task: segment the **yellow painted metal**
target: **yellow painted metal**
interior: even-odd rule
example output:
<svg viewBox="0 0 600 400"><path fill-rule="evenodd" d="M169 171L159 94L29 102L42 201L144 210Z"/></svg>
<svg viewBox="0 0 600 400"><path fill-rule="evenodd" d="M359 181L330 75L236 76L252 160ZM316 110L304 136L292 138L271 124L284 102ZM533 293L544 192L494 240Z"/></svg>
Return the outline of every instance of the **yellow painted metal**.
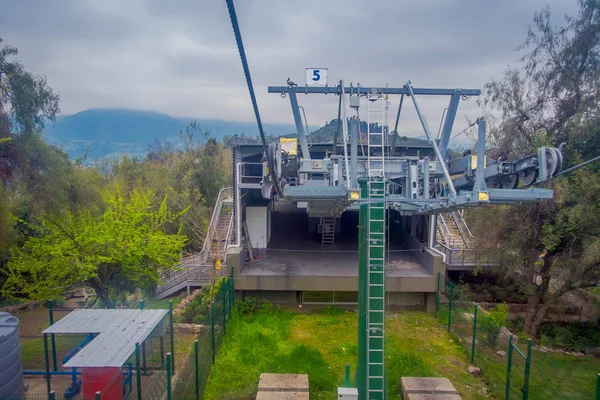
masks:
<svg viewBox="0 0 600 400"><path fill-rule="evenodd" d="M290 155L297 155L297 138L286 138L280 137L280 149L284 151Z"/></svg>

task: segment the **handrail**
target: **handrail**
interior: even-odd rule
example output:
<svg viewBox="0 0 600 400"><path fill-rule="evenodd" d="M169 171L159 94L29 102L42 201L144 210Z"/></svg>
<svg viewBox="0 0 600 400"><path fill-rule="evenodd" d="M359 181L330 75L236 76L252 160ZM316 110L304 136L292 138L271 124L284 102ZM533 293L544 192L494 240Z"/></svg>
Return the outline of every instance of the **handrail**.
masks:
<svg viewBox="0 0 600 400"><path fill-rule="evenodd" d="M462 213L454 211L453 214L456 214L460 221L460 222L466 230L470 237L471 237L474 239L476 239L474 235L471 232L468 226L468 225L464 219L464 217Z"/></svg>
<svg viewBox="0 0 600 400"><path fill-rule="evenodd" d="M210 250L210 244L212 240L218 224L218 220L217 216L220 214L224 200L233 195L233 187L228 187L220 190L216 202L211 218L209 228L204 240L203 247L199 254L200 258L200 263L196 262L196 254L189 256L174 266L160 273L159 278L161 282L165 282L161 285L157 286L156 293L160 293L188 279L189 275L188 267L191 265L205 266ZM231 225L231 218L228 229L228 235L230 235Z"/></svg>
<svg viewBox="0 0 600 400"><path fill-rule="evenodd" d="M200 254L200 262L201 264L206 262L209 254L210 248L210 243L212 242L213 238L218 222L218 218L215 217L220 214L223 202L226 198L231 196L233 192L233 187L228 187L220 190L217 199L211 218L209 229L206 236L204 241L203 248ZM227 191L232 192L227 196L222 195Z"/></svg>
<svg viewBox="0 0 600 400"><path fill-rule="evenodd" d="M230 243L232 238L231 239L232 230L233 232L233 227L234 213L232 213L230 217L228 228L226 235L225 243L225 247L229 246ZM224 263L226 262L226 258L227 252L226 250L224 253L224 260L223 258Z"/></svg>
<svg viewBox="0 0 600 400"><path fill-rule="evenodd" d="M450 216L458 230L462 241L463 247L469 247L468 240L467 242L466 234L464 230L462 225L455 214L451 211Z"/></svg>
<svg viewBox="0 0 600 400"><path fill-rule="evenodd" d="M445 232L443 228L440 230L445 243L449 243L446 233L447 232L449 232L446 222L442 214L438 214L438 218L440 219L442 223L445 228Z"/></svg>
<svg viewBox="0 0 600 400"><path fill-rule="evenodd" d="M471 233L466 223L460 214L456 212L451 212L450 214L455 223L459 230L464 243L466 247L471 248L470 239L475 237ZM467 237L467 234L471 237Z"/></svg>

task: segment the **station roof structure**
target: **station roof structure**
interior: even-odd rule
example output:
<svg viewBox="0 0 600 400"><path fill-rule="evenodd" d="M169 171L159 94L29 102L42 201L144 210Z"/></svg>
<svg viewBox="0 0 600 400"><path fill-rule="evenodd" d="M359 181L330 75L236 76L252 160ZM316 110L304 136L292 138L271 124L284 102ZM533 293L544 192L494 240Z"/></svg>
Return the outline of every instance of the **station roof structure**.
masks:
<svg viewBox="0 0 600 400"><path fill-rule="evenodd" d="M98 335L69 360L63 367L69 368L74 367L121 367L131 356L135 351L135 344L143 342L156 328L160 326L169 311L165 310L102 309L79 309L70 313L45 330L43 334L91 334Z"/></svg>

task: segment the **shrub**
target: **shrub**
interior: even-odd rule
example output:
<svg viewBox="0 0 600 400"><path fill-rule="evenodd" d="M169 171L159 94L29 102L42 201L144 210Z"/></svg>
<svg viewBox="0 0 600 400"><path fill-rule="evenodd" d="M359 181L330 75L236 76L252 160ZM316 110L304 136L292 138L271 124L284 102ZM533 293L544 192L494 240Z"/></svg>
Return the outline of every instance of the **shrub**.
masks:
<svg viewBox="0 0 600 400"><path fill-rule="evenodd" d="M240 301L236 302L235 306L235 310L238 314L243 315L248 315L268 311L272 308L272 304L268 300L264 299L258 299L254 297L246 297Z"/></svg>
<svg viewBox="0 0 600 400"><path fill-rule="evenodd" d="M186 323L196 323L196 318L202 316L206 320L210 306L210 300L211 286L203 286L190 303L186 306L181 315L182 321ZM226 278L223 277L215 281L214 290L214 296L216 299L220 292L222 286Z"/></svg>
<svg viewBox="0 0 600 400"><path fill-rule="evenodd" d="M482 315L480 319L480 326L485 335L490 346L496 346L501 327L507 325L508 319L508 313L509 307L505 304L498 304L497 306L491 309L487 315Z"/></svg>
<svg viewBox="0 0 600 400"><path fill-rule="evenodd" d="M201 314L197 315L193 318L193 323L199 325L203 324L205 322L206 318L206 316Z"/></svg>

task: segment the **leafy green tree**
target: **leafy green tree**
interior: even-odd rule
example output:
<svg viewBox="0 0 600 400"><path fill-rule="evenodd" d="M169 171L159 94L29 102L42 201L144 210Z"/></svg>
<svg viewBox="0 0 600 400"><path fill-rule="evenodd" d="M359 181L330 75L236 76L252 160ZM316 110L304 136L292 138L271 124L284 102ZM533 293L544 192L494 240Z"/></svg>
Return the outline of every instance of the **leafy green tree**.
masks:
<svg viewBox="0 0 600 400"><path fill-rule="evenodd" d="M8 60L18 54L18 50L10 46L4 46L0 51L0 112L9 114L18 132L40 132L43 128L46 119L54 119L59 110L59 96L48 87L45 77L36 76L26 71L21 63ZM0 45L4 42L0 37Z"/></svg>
<svg viewBox="0 0 600 400"><path fill-rule="evenodd" d="M45 78L28 73L22 64L13 59L19 54L16 48L9 46L2 46L3 42L0 37L0 287L4 278L3 272L8 256L8 248L13 244L21 242L27 232L23 225L15 222L11 215L16 215L22 220L31 221L39 210L57 209L62 207L66 198L67 185L62 177L70 167L67 156L59 150L43 142L40 133L46 120L54 120L59 110L59 97L48 87Z"/></svg>
<svg viewBox="0 0 600 400"><path fill-rule="evenodd" d="M134 190L127 199L118 189L103 192L105 208L99 216L95 216L93 210L82 210L78 212L67 212L64 220L58 221L46 216L39 227L30 227L37 233L28 237L23 246L14 246L11 250L11 258L8 264L8 278L3 288L3 294L10 297L40 299L59 296L69 287L83 282L92 287L107 308L113 308L113 299L123 293L132 292L138 288L149 289L158 282L158 273L161 268L167 268L179 260L181 251L188 238L179 233L169 235L164 232L164 225L180 218L182 214L170 212L165 196L157 211L152 209L151 192Z"/></svg>
<svg viewBox="0 0 600 400"><path fill-rule="evenodd" d="M485 86L484 109L495 111L499 118L489 125L494 150L514 159L537 150L537 146L565 144L566 165L571 165L599 154L600 130L600 0L581 0L577 17L567 17L565 26L552 26L549 7L536 14L526 42L519 49L525 52L522 69L510 68L502 79L492 81ZM554 200L513 207L493 207L469 213L481 253L498 261L528 284L529 295L525 329L535 336L550 307L565 294L579 289L598 285L600 274L600 174L596 167L582 170L547 185L555 190Z"/></svg>

